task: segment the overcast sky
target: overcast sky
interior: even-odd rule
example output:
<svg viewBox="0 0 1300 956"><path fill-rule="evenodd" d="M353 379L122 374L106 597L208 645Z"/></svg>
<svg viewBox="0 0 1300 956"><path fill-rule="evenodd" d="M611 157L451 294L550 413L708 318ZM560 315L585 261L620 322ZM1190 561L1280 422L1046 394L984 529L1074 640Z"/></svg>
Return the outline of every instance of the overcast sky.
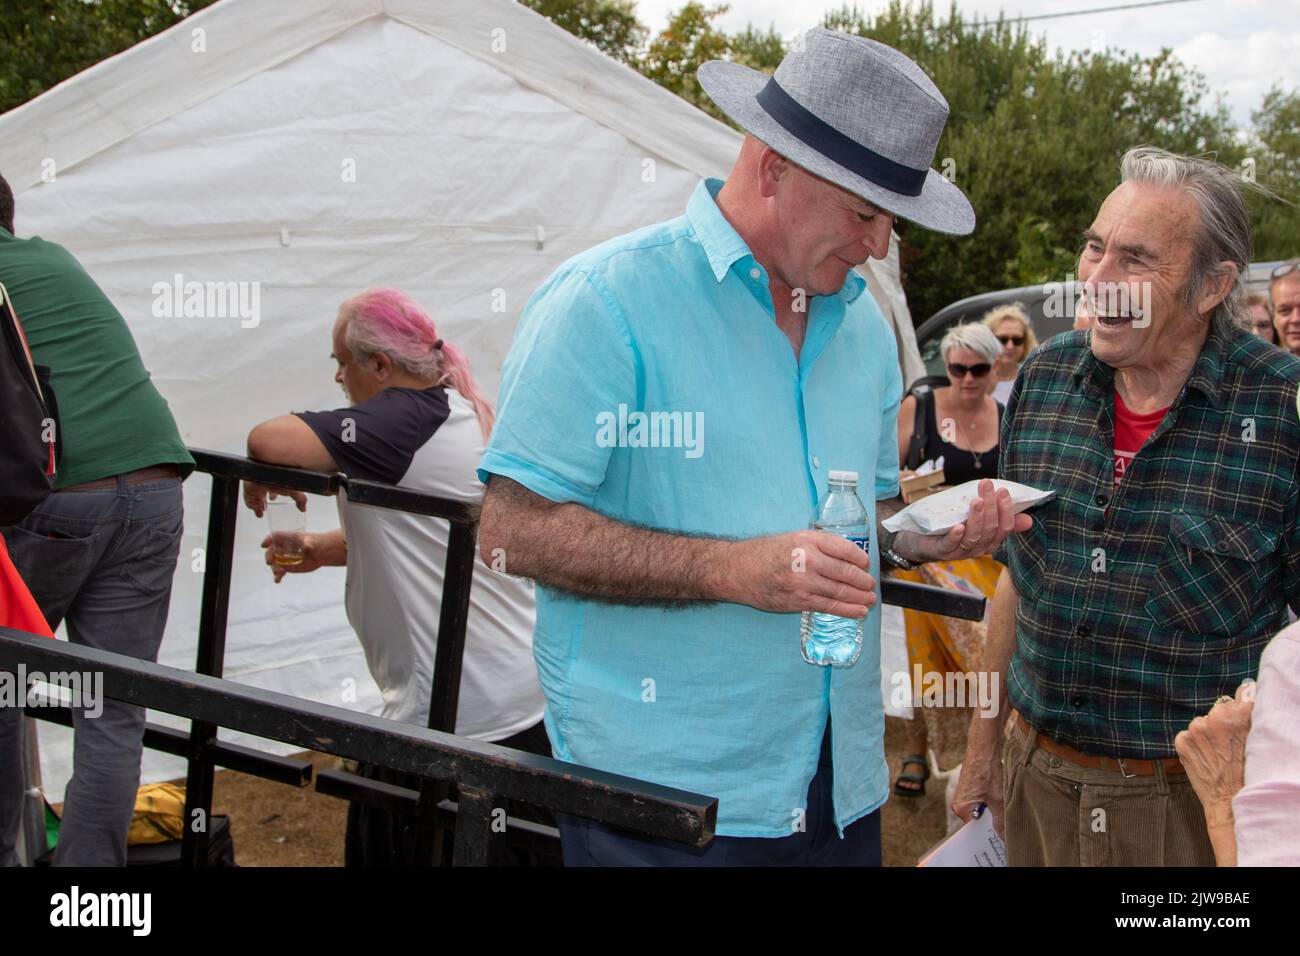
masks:
<svg viewBox="0 0 1300 956"><path fill-rule="evenodd" d="M1268 89L1276 84L1288 89L1300 88L1300 0L1193 0L1172 5L1029 22L1030 31L1047 37L1050 48L1087 49L1098 43L1149 56L1168 46L1206 77L1212 93L1222 93L1236 122L1244 125ZM730 33L751 23L762 29L772 26L785 37L819 23L824 13L842 6L841 0L731 0L731 10L716 22ZM1066 12L1121 5L1133 0L959 0L960 14L967 20L994 19L1001 10L1009 17ZM666 25L669 13L681 7L686 0L637 0L638 17L656 32ZM859 1L858 6L869 13L886 8L885 0ZM936 10L948 11L946 0L936 0Z"/></svg>

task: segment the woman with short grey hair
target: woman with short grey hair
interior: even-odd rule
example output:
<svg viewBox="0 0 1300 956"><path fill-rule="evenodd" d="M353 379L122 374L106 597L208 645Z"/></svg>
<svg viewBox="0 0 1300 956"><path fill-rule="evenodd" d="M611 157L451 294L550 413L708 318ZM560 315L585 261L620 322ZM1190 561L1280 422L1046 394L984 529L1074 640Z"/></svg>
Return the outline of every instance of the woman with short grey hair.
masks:
<svg viewBox="0 0 1300 956"><path fill-rule="evenodd" d="M949 386L916 389L903 400L898 418L900 467L914 471L923 461L943 458L944 484L950 486L998 474L998 444L1002 406L990 396L997 379L992 370L1004 351L995 334L981 322L956 325L943 338L939 348L948 372ZM915 701L921 698L922 688L915 685L915 674L964 673L980 665L986 632L983 622L966 622L918 611L904 610L906 640ZM922 796L930 770L925 757L928 740L960 736L969 713L955 700L944 699L944 707L918 707L908 726L904 757L893 789L898 796ZM897 578L968 593L976 591L991 599L1003 567L990 556L924 564L914 570L891 572Z"/></svg>
<svg viewBox="0 0 1300 956"><path fill-rule="evenodd" d="M989 362L995 362L1000 357L1002 350L1000 343L988 328L981 324L971 322L957 325L950 329L941 341L940 352L946 363L948 359L948 353L955 348L963 348L976 353Z"/></svg>
<svg viewBox="0 0 1300 956"><path fill-rule="evenodd" d="M990 372L1002 353L1002 347L993 333L983 324L972 322L953 326L941 340L940 349L949 377L949 385L905 396L898 417L900 467L915 470L923 461L945 458L945 484L953 485L981 477L996 477L1000 406L989 396L996 382Z"/></svg>

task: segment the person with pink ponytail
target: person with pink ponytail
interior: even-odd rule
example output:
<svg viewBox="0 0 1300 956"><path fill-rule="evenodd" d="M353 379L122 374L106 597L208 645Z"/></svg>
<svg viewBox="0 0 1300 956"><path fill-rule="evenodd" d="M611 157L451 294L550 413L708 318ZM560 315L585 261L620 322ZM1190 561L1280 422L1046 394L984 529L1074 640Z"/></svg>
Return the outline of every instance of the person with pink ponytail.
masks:
<svg viewBox="0 0 1300 956"><path fill-rule="evenodd" d="M345 474L349 477L387 483L470 504L480 503L484 489L475 473L494 422L494 408L474 379L467 355L439 335L432 319L409 294L382 287L363 292L342 303L332 330L335 379L351 402L347 408L280 415L253 428L248 437L248 457L271 463ZM374 708L386 719L427 726L449 533L446 520L353 503L339 494L340 529L304 535L304 561L291 567L274 564L269 535L262 543L275 581L330 565L347 567L346 609L379 692ZM473 578L455 733L549 756L551 751L542 721L543 705L532 650L535 604L532 583L495 571L478 558ZM348 865L415 865L415 818L353 803L349 810L344 856ZM420 778L363 763L358 773L397 786L418 789ZM261 517L272 489L245 484L245 503ZM554 823L529 807L507 811L545 823Z"/></svg>
<svg viewBox="0 0 1300 956"><path fill-rule="evenodd" d="M489 436L494 420L494 410L474 380L468 358L456 347L438 336L432 319L412 298L397 289L381 288L364 292L342 303L336 328L345 327L344 343L355 361L362 363L385 354L395 367L413 380L435 386L449 386L472 404L485 442Z"/></svg>

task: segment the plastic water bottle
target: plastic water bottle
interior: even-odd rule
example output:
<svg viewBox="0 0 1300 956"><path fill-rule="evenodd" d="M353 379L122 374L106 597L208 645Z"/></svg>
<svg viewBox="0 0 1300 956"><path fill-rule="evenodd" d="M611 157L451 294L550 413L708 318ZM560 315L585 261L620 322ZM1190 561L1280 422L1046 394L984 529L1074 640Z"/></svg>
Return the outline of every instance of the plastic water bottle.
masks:
<svg viewBox="0 0 1300 956"><path fill-rule="evenodd" d="M825 613L804 611L801 620L801 650L804 661L823 666L851 666L858 660L862 648L864 619L849 618ZM859 475L855 471L834 471L829 472L829 489L810 525L812 529L838 534L868 553L870 536L869 513L855 491Z"/></svg>

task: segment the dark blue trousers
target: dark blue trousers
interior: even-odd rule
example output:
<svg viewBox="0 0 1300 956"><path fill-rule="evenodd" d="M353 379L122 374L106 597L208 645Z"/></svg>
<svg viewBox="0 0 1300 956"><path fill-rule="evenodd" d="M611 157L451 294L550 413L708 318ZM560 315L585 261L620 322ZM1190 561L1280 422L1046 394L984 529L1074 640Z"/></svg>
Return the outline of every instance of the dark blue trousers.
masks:
<svg viewBox="0 0 1300 956"><path fill-rule="evenodd" d="M566 867L606 866L881 866L880 811L875 811L847 826L842 840L836 829L832 806L833 771L828 720L816 774L809 786L804 831L777 838L717 837L705 848L694 848L664 840L643 837L582 818L560 815L559 823Z"/></svg>

